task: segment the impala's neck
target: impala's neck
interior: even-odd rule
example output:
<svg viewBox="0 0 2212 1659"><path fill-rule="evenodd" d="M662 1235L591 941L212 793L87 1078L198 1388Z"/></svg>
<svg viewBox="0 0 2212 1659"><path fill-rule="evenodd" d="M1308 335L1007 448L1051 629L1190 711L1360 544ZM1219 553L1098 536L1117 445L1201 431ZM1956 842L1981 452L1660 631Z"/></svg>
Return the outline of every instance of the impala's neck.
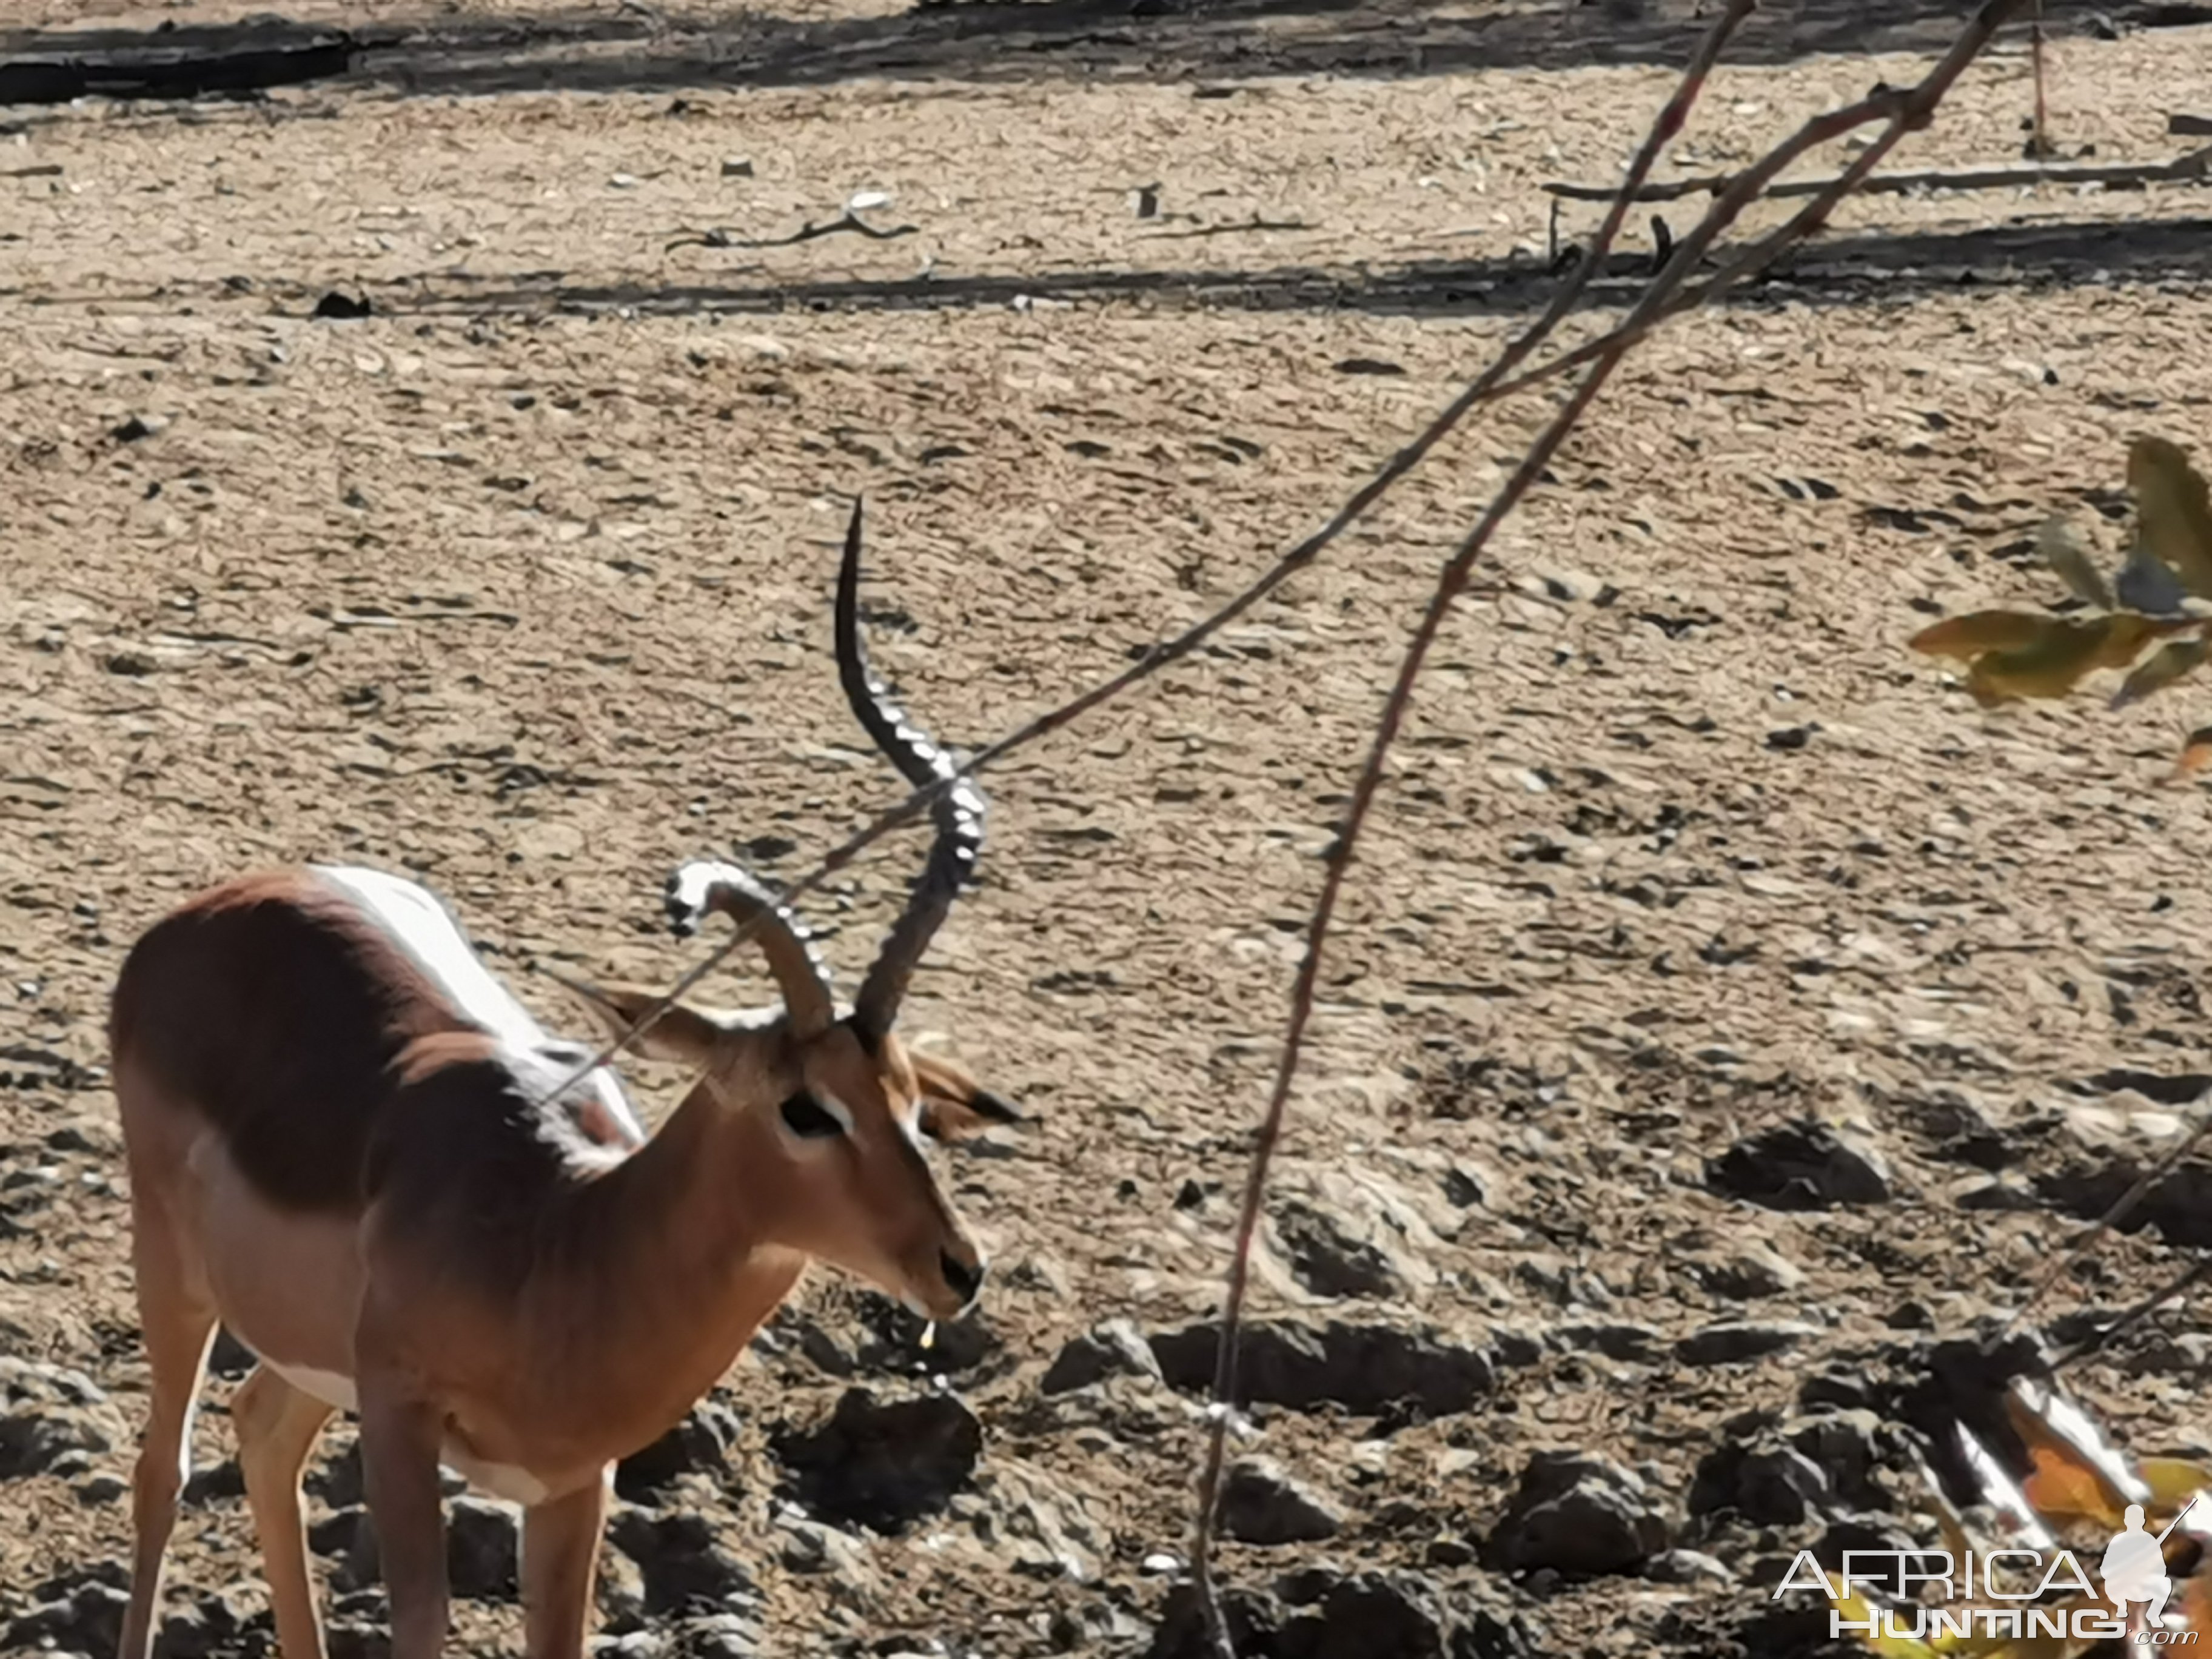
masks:
<svg viewBox="0 0 2212 1659"><path fill-rule="evenodd" d="M762 1241L744 1195L760 1170L748 1168L740 1123L706 1088L696 1088L645 1146L576 1191L548 1267L562 1279L544 1304L564 1326L552 1343L568 1370L554 1386L592 1413L592 1428L626 1443L644 1443L672 1423L719 1379L797 1282L806 1263L803 1255Z"/></svg>

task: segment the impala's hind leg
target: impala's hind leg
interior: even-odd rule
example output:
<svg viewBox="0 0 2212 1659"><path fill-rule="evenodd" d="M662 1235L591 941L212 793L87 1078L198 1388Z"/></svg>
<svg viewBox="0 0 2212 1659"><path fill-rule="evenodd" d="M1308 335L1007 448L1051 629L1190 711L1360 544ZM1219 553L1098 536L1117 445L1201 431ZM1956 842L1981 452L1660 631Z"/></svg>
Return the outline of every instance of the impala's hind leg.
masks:
<svg viewBox="0 0 2212 1659"><path fill-rule="evenodd" d="M135 1471L133 1494L134 1553L130 1594L118 1659L148 1659L167 1545L175 1522L179 1494L189 1471L191 1421L216 1316L200 1275L158 1194L149 1189L133 1171L133 1262L144 1348L151 1374L150 1406Z"/></svg>
<svg viewBox="0 0 2212 1659"><path fill-rule="evenodd" d="M307 1558L301 1495L301 1468L335 1408L294 1387L264 1364L255 1370L232 1399L231 1413L239 1442L240 1466L263 1557L281 1659L325 1659L323 1637Z"/></svg>

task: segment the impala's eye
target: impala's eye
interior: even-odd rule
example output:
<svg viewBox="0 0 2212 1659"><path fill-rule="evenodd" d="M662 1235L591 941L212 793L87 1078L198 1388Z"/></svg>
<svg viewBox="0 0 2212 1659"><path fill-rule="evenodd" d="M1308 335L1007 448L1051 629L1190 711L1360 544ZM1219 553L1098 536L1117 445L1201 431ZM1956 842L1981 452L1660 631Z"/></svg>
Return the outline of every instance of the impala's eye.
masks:
<svg viewBox="0 0 2212 1659"><path fill-rule="evenodd" d="M801 1091L792 1096L782 1103L781 1111L785 1125L794 1133L805 1139L816 1139L842 1133L845 1125L806 1092Z"/></svg>

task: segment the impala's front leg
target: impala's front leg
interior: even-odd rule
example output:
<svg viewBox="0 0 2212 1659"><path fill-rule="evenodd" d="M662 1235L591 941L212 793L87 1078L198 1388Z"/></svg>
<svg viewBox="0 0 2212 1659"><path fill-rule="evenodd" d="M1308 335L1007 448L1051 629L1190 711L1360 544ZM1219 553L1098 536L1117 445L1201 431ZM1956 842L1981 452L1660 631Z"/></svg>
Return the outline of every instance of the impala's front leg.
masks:
<svg viewBox="0 0 2212 1659"><path fill-rule="evenodd" d="M584 1651L612 1465L599 1479L580 1490L534 1506L526 1513L522 1542L521 1593L525 1606L526 1659L581 1659Z"/></svg>
<svg viewBox="0 0 2212 1659"><path fill-rule="evenodd" d="M378 1544L390 1606L392 1659L441 1659L448 1625L448 1578L439 1463L443 1437L441 1413L409 1390L400 1379L365 1374L359 1378L361 1453L368 1504Z"/></svg>

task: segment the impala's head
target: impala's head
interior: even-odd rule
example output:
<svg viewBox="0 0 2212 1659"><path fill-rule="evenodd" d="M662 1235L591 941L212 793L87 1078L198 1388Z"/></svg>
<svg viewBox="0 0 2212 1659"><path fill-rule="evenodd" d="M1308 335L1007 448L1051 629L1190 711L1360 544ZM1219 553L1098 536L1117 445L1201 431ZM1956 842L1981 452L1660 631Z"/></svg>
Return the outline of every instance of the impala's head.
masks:
<svg viewBox="0 0 2212 1659"><path fill-rule="evenodd" d="M709 913L727 915L761 948L781 992L781 1007L767 1012L722 1013L677 1004L634 1042L636 1053L689 1064L701 1073L696 1090L728 1115L758 1239L829 1261L877 1285L927 1317L954 1317L975 1301L986 1260L936 1182L924 1153L931 1142L951 1142L1020 1115L951 1062L908 1048L892 1029L915 966L970 873L981 845L985 800L964 779L933 803L934 839L922 872L847 1013L839 1014L823 969L794 918L742 869L705 860L680 867L667 884L668 914L678 933L692 933ZM847 697L869 737L914 786L928 785L953 772L952 762L908 720L870 672L856 617L861 517L856 506L848 536L836 607L836 658ZM619 1033L659 999L632 987L586 992Z"/></svg>

